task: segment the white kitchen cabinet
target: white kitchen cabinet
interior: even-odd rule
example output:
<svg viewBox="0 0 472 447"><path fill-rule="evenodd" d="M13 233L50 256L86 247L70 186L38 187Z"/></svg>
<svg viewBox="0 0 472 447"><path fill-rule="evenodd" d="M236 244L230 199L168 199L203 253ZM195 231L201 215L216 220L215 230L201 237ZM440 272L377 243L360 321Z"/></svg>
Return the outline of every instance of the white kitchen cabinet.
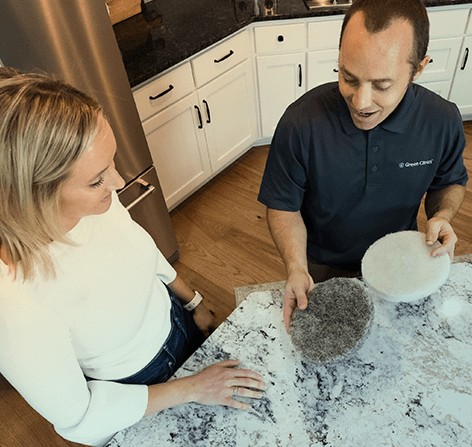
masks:
<svg viewBox="0 0 472 447"><path fill-rule="evenodd" d="M322 84L339 80L338 79L339 43L341 29L343 20L336 17L336 19L330 19L314 22L308 24L308 49L317 51L309 51L307 57L307 91Z"/></svg>
<svg viewBox="0 0 472 447"><path fill-rule="evenodd" d="M256 99L250 41L246 30L198 55L174 69L170 70L155 80L135 90L134 96L168 208L173 208L251 146L258 138L257 132Z"/></svg>
<svg viewBox="0 0 472 447"><path fill-rule="evenodd" d="M143 126L151 153L158 175L167 206L169 210L185 197L205 182L212 174L207 148L205 136L200 128L196 106L198 102L197 94L193 93L144 122Z"/></svg>
<svg viewBox="0 0 472 447"><path fill-rule="evenodd" d="M466 36L464 39L458 63L455 74L450 96L450 100L457 104L462 115L468 117L468 119L472 119L472 40L472 36Z"/></svg>
<svg viewBox="0 0 472 447"><path fill-rule="evenodd" d="M308 52L307 67L308 65L307 74L307 91L322 84L339 80L338 79L338 70L339 50L328 50L312 52Z"/></svg>
<svg viewBox="0 0 472 447"><path fill-rule="evenodd" d="M190 63L186 62L166 74L136 90L133 94L141 121L143 122L148 118L191 93L194 92L195 88Z"/></svg>
<svg viewBox="0 0 472 447"><path fill-rule="evenodd" d="M216 173L247 150L257 139L256 113L252 66L250 61L245 61L188 96L146 120L143 125L150 151L158 173L166 203L170 210L199 187L205 183Z"/></svg>
<svg viewBox="0 0 472 447"><path fill-rule="evenodd" d="M254 30L256 55L257 79L259 90L259 98L262 138L269 138L273 135L275 128L283 113L290 104L306 92L306 53L307 37L306 24L302 22L282 24L268 26L264 25L256 26Z"/></svg>
<svg viewBox="0 0 472 447"><path fill-rule="evenodd" d="M249 31L244 31L227 40L220 43L216 46L201 54L191 60L196 87L198 88L216 78L245 60L251 58L252 54L249 36Z"/></svg>
<svg viewBox="0 0 472 447"><path fill-rule="evenodd" d="M288 106L306 92L306 70L305 53L292 53L290 54L280 54L257 57L258 80L260 99L260 107L262 130L262 137L272 137L276 126L281 117Z"/></svg>
<svg viewBox="0 0 472 447"><path fill-rule="evenodd" d="M442 39L437 39L430 41L427 53L430 57L430 63L425 68L418 81L422 83L442 81L452 81L459 53L462 40L461 36L456 38Z"/></svg>
<svg viewBox="0 0 472 447"><path fill-rule="evenodd" d="M250 60L247 60L231 70L198 90L198 95L201 113L203 130L205 134L212 168L213 171L218 171L238 157L257 140L256 111L252 64Z"/></svg>

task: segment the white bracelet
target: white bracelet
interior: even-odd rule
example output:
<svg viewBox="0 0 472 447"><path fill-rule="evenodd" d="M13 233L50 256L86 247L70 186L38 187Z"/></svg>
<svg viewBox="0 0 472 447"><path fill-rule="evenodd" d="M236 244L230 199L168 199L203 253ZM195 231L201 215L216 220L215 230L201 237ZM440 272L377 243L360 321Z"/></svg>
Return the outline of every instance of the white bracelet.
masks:
<svg viewBox="0 0 472 447"><path fill-rule="evenodd" d="M200 303L203 299L203 296L197 291L195 291L195 295L193 299L190 302L183 306L186 311L193 311Z"/></svg>

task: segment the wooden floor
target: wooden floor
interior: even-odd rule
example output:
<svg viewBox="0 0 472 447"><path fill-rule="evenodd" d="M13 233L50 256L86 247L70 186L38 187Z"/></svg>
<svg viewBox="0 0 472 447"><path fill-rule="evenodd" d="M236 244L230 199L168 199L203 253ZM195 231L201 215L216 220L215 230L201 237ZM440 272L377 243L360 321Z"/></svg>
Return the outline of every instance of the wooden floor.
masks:
<svg viewBox="0 0 472 447"><path fill-rule="evenodd" d="M171 213L172 221L180 246L180 259L173 265L193 288L200 290L206 296L206 302L220 323L231 313L235 306L234 287L285 280L284 266L268 232L264 207L257 202L257 195L268 151L267 145L252 149ZM0 375L0 447L72 447L80 445L68 442L56 435L51 425L31 409L21 397ZM459 213L454 222L454 226L459 238L455 255L472 254L472 233L470 229L472 218L472 180L467 189L466 198ZM472 179L472 121L464 124L466 132L467 145L464 155L469 174ZM424 228L424 210L420 210L420 230Z"/></svg>

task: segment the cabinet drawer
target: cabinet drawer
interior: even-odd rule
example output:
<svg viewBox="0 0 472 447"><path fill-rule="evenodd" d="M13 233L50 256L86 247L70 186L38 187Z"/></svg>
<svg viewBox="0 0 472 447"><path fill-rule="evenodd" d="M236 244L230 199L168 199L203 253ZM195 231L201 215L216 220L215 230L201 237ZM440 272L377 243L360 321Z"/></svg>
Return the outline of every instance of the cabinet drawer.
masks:
<svg viewBox="0 0 472 447"><path fill-rule="evenodd" d="M459 10L439 11L428 11L428 14L430 22L430 40L441 37L454 36L464 34L468 18L469 9L457 9Z"/></svg>
<svg viewBox="0 0 472 447"><path fill-rule="evenodd" d="M185 64L141 88L140 88L133 93L141 121L143 121L194 91L194 86L190 63Z"/></svg>
<svg viewBox="0 0 472 447"><path fill-rule="evenodd" d="M196 86L200 87L251 56L251 52L248 32L246 31L218 45L214 48L191 60Z"/></svg>
<svg viewBox="0 0 472 447"><path fill-rule="evenodd" d="M331 20L329 21L314 22L308 24L308 45L309 49L331 49L338 48L340 36L343 20Z"/></svg>
<svg viewBox="0 0 472 447"><path fill-rule="evenodd" d="M304 50L306 47L306 31L305 24L294 24L290 25L271 26L255 28L255 39L256 53L287 52L297 50Z"/></svg>

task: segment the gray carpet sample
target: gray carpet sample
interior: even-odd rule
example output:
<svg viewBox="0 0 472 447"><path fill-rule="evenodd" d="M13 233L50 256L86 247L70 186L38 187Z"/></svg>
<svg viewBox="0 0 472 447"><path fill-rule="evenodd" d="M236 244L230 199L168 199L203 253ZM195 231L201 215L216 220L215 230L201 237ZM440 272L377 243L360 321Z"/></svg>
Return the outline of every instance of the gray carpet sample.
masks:
<svg viewBox="0 0 472 447"><path fill-rule="evenodd" d="M293 315L290 330L292 341L296 349L300 351L303 357L316 363L329 363L336 360L360 347L370 327L372 320L373 307L364 289L357 280L346 278L334 278L316 285L312 292L308 296L308 306L306 310L296 309Z"/></svg>

